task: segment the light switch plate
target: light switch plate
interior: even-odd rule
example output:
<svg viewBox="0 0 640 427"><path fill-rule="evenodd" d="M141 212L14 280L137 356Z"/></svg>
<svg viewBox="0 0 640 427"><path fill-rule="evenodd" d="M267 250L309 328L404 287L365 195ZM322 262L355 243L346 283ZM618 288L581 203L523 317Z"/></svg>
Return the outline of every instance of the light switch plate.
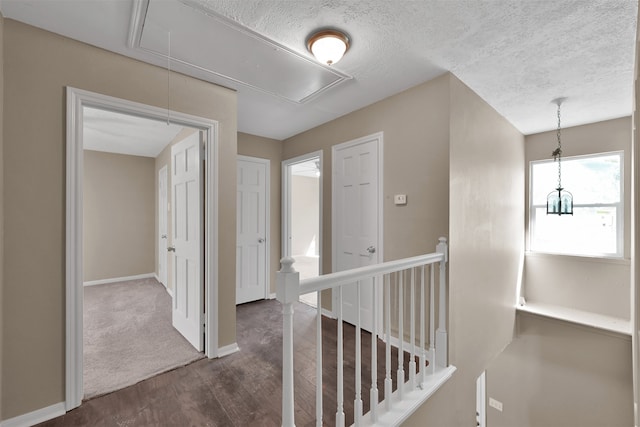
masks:
<svg viewBox="0 0 640 427"><path fill-rule="evenodd" d="M394 195L394 204L397 205L406 205L407 203L407 196L404 194L398 194Z"/></svg>

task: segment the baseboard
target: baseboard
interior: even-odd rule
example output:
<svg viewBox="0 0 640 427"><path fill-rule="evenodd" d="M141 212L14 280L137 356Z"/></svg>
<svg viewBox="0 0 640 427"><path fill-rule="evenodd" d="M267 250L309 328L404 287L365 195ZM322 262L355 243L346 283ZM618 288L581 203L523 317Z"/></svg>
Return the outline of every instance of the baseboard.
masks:
<svg viewBox="0 0 640 427"><path fill-rule="evenodd" d="M218 349L218 353L217 357L224 357L239 351L240 350L237 344L238 343L234 343L229 345L221 347Z"/></svg>
<svg viewBox="0 0 640 427"><path fill-rule="evenodd" d="M84 286L90 286L103 284L107 284L126 281L149 278L154 278L156 274L152 273L129 276L113 278L97 280L89 281L83 283Z"/></svg>
<svg viewBox="0 0 640 427"><path fill-rule="evenodd" d="M65 407L65 403L61 402L38 410L9 419L0 422L0 427L27 427L35 425L52 419L65 414L66 412Z"/></svg>
<svg viewBox="0 0 640 427"><path fill-rule="evenodd" d="M328 318L332 319L336 319L336 317L332 311L322 308L321 311L322 315Z"/></svg>
<svg viewBox="0 0 640 427"><path fill-rule="evenodd" d="M276 293L273 293L269 294L268 300L269 299L276 299Z"/></svg>
<svg viewBox="0 0 640 427"><path fill-rule="evenodd" d="M389 342L392 347L399 348L400 341L397 337L391 336ZM410 352L411 350L411 345L408 341L403 341L403 348L405 352ZM379 335L379 338L384 342L386 342L384 333L383 335ZM416 349L419 349L419 344L416 344ZM427 350L429 349L424 349Z"/></svg>
<svg viewBox="0 0 640 427"><path fill-rule="evenodd" d="M171 298L173 298L173 291L167 287L165 287L166 292L170 295Z"/></svg>

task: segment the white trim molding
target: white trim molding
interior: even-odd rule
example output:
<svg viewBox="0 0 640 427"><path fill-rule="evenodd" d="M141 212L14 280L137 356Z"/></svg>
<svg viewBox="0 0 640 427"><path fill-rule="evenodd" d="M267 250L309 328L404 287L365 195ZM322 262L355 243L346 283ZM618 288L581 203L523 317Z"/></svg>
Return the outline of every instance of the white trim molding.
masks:
<svg viewBox="0 0 640 427"><path fill-rule="evenodd" d="M28 427L47 421L65 414L65 402L61 402L56 404L43 408L12 418L0 422L0 427Z"/></svg>
<svg viewBox="0 0 640 427"><path fill-rule="evenodd" d="M80 405L83 397L83 266L83 131L83 107L92 107L159 120L167 120L168 113L172 123L198 129L205 140L206 168L205 240L204 281L206 299L204 308L207 318L205 330L205 355L216 358L218 354L218 192L218 122L213 120L125 100L74 88L67 86L66 181L66 234L65 238L66 286L65 407L67 412Z"/></svg>
<svg viewBox="0 0 640 427"><path fill-rule="evenodd" d="M91 281L87 281L82 284L85 286L91 286L103 284L108 284L121 282L126 281L136 280L148 278L154 278L159 282L157 275L154 273L147 273L145 274L141 274L137 275L127 276L113 278L96 280Z"/></svg>
<svg viewBox="0 0 640 427"><path fill-rule="evenodd" d="M235 343L224 346L218 348L218 356L216 357L224 357L234 353L240 351L240 349L237 344L238 343Z"/></svg>

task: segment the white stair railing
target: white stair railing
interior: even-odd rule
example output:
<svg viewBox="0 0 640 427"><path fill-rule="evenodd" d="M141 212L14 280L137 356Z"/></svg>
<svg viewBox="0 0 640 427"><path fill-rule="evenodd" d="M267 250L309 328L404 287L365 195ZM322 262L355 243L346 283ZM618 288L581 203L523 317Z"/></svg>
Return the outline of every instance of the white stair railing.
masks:
<svg viewBox="0 0 640 427"><path fill-rule="evenodd" d="M355 367L354 425L396 425L408 416L454 373L455 367L448 365L446 266L448 259L446 238L440 238L435 253L329 274L300 282L298 273L293 269L293 258L283 258L277 280L277 299L283 304L283 348L282 425L288 427L295 426L294 371L294 345L293 340L294 306L300 295L316 292L318 296L316 330L316 425L323 425L322 305L321 292L328 289L334 289L337 305L334 309L338 321L337 334L337 376L335 425L341 427L345 426L344 393L344 371L342 294L344 286L355 286L357 310L355 323ZM372 305L371 324L376 332L371 334L371 356L362 355L360 297L363 286L372 286ZM362 384L362 357L371 357L371 387L369 391L370 411L363 415ZM384 400L380 403L377 383L378 363L384 363ZM396 343L397 353L396 391L392 391L392 343ZM378 361L377 350L379 336L386 342L384 361ZM426 301L429 300L429 341L425 342ZM404 368L405 350L409 351L408 378L406 382ZM436 266L439 270L438 303L436 307L435 272ZM408 320L409 341L405 344L405 320ZM397 297L397 307L392 307L392 295ZM438 315L437 331L435 327L436 310ZM378 313L379 306L383 306L383 313ZM379 293L382 297L382 305L379 300ZM416 319L416 304L419 311Z"/></svg>

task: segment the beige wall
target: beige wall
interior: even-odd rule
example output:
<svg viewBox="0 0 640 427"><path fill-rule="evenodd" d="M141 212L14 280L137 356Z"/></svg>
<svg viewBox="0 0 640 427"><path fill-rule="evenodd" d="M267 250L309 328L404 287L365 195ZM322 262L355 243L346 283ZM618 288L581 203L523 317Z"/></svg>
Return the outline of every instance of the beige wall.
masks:
<svg viewBox="0 0 640 427"><path fill-rule="evenodd" d="M603 333L593 329L526 314L518 314L517 336L501 356L493 362L487 371L487 397L492 397L503 403L503 412L487 408L487 425L493 427L599 427L603 426L618 427L634 426L631 363L631 346L630 337Z"/></svg>
<svg viewBox="0 0 640 427"><path fill-rule="evenodd" d="M4 112L4 31L4 18L0 12L0 242L4 242L4 206L3 202L4 186L3 171L4 167L3 154L3 142L4 128L3 124ZM3 331L4 315L0 312L0 420L4 419L3 416L3 405L1 396L2 392L3 377L2 373L3 369ZM3 250L4 245L0 243L0 311L3 305L4 271L3 265L4 261Z"/></svg>
<svg viewBox="0 0 640 427"><path fill-rule="evenodd" d="M276 289L276 272L280 269L281 247L281 174L282 148L282 142L277 140L252 135L243 133L238 133L238 154L254 157L266 159L270 160L270 242L269 246L270 254L270 287L271 293L275 293Z"/></svg>
<svg viewBox="0 0 640 427"><path fill-rule="evenodd" d="M524 427L587 426L620 426L633 425L631 345L629 337L604 333L594 329L575 326L559 320L541 318L525 314L518 314L518 336L491 365L487 371L487 395L502 401L504 409L502 414L488 407L488 426L510 426L516 424ZM628 260L616 260L528 253L526 257L523 284L526 301L561 305L607 315L630 318L630 266ZM561 132L565 156L624 150L625 162L625 255L629 255L630 239L630 158L631 123L629 117L565 129ZM549 158L557 142L555 132L547 132L528 136L525 141L525 169L528 178L529 161ZM524 204L528 206L528 193Z"/></svg>
<svg viewBox="0 0 640 427"><path fill-rule="evenodd" d="M384 237L384 260L392 260L434 251L439 237L448 235L448 140L449 136L448 117L448 74L420 85L283 141L283 160L319 150L323 150L323 259L322 271L331 273L331 181L331 146L378 132L384 131L383 199ZM408 194L407 206L394 206L393 195L397 193ZM330 298L322 299L330 303Z"/></svg>
<svg viewBox="0 0 640 427"><path fill-rule="evenodd" d="M541 254L527 254L525 261L523 293L527 301L561 305L607 315L630 319L630 271L631 183L631 134L632 126L630 117L617 119L563 129L562 134L563 150L564 156L570 156L615 151L624 151L624 224L625 236L624 247L625 259L619 260L601 259ZM535 160L548 159L557 142L555 131L526 136L525 142L526 164L526 203L528 207L528 178L529 162ZM528 229L528 209L526 215L526 225Z"/></svg>
<svg viewBox="0 0 640 427"><path fill-rule="evenodd" d="M84 150L83 211L83 223L84 281L107 279L150 273L154 273L154 159L151 158Z"/></svg>
<svg viewBox="0 0 640 427"><path fill-rule="evenodd" d="M65 87L70 86L160 107L166 107L166 70L146 64L7 19L4 23L4 103L4 199L5 247L12 250L4 252L4 284L3 315L12 321L3 323L2 416L6 419L64 401L65 359L65 228ZM175 73L171 81L171 109L216 120L219 124L219 177L219 226L219 345L235 343L235 251L224 250L235 246L235 159L237 151L236 95L233 91Z"/></svg>
<svg viewBox="0 0 640 427"><path fill-rule="evenodd" d="M514 304L524 237L523 222L524 174L522 168L524 157L524 137L508 122L452 74L450 80L450 126L449 221L450 249L449 254L450 360L458 369L451 382L440 392L438 398L424 406L408 421L407 425L436 425L459 426L475 424L475 381L491 360L495 358L512 339L514 320ZM438 401L445 407L435 406Z"/></svg>
<svg viewBox="0 0 640 427"><path fill-rule="evenodd" d="M167 213L167 239L164 241L160 241L158 232L159 228L158 176L160 170L163 166L167 166L167 201L170 206L171 202L172 175L171 160L171 147L199 130L192 128L183 128L176 136L162 151L154 160L154 201L155 223L154 233L155 273L158 274L159 270L159 250L157 246L162 245L167 247L172 246L172 232L171 209ZM164 284L168 289L173 290L173 255L166 250L163 252L166 257L167 275L167 283Z"/></svg>
<svg viewBox="0 0 640 427"><path fill-rule="evenodd" d="M293 213L291 220L292 235L291 250L292 256L301 255L306 255L311 243L315 238L316 256L319 248L320 239L319 232L319 178L293 175L291 181L291 209Z"/></svg>
<svg viewBox="0 0 640 427"><path fill-rule="evenodd" d="M451 238L451 335L450 348L452 361L459 369L452 380L407 421L405 425L473 425L475 414L475 378L511 339L514 320L514 306L519 262L523 245L524 138L504 119L452 75L445 75L286 140L283 147L283 160L321 149L324 155L323 242L324 271L331 271L331 146L380 131L384 132L384 241L385 261L433 251L439 235ZM393 205L393 194L408 194L408 205L401 207ZM503 198L495 201L494 194L502 191Z"/></svg>

